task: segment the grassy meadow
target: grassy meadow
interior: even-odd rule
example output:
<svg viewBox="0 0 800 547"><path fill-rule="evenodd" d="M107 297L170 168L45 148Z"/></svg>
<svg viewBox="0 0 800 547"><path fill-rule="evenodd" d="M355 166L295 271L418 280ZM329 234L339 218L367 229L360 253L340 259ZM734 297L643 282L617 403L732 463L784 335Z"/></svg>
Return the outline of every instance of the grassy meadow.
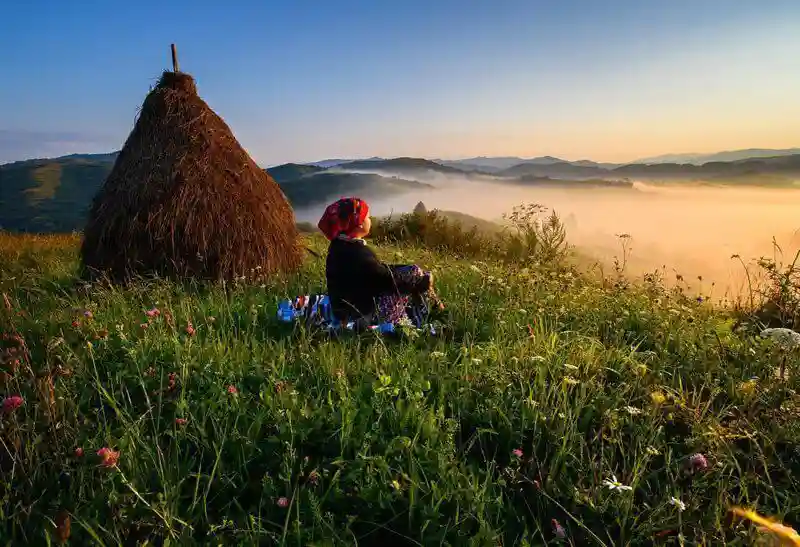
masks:
<svg viewBox="0 0 800 547"><path fill-rule="evenodd" d="M323 257L310 256L299 275L261 280L256 271L238 283L209 285L148 279L127 287L86 283L78 278L77 236L0 236L0 351L2 411L0 421L0 544L5 545L538 545L749 545L776 537L730 511L743 506L795 527L800 507L800 405L796 356L782 354L754 330L736 328L730 313L649 278L637 284L588 277L560 260L511 260L454 254L445 247L399 241L376 244L381 257L390 262L415 262L434 270L450 328L441 336L407 334L399 339L349 334L336 339L279 324L274 317L279 300L324 289L324 239L311 235L305 241Z"/></svg>

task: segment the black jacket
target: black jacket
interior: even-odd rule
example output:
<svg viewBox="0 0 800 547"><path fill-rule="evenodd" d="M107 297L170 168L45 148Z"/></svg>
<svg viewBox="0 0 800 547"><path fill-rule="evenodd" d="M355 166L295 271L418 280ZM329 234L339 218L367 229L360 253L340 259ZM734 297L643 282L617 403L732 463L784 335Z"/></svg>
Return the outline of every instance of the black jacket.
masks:
<svg viewBox="0 0 800 547"><path fill-rule="evenodd" d="M356 319L362 316L370 316L375 310L375 299L380 296L391 294L412 294L426 292L430 286L428 276L415 281L404 281L393 276L391 267L381 262L373 251L361 241L336 238L330 244L326 264L327 287L334 313L340 320Z"/></svg>

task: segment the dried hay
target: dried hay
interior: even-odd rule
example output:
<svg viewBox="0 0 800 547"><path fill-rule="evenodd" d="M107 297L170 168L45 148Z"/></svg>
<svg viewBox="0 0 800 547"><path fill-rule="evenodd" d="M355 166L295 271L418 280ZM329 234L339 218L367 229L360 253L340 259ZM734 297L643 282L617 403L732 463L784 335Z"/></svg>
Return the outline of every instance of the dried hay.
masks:
<svg viewBox="0 0 800 547"><path fill-rule="evenodd" d="M303 260L293 212L281 189L263 169L259 168L237 141L226 123L199 97L193 77L179 72L165 72L157 85L146 97L136 124L120 153L108 178L93 200L81 250L82 261L87 273L102 273L114 280L126 280L137 274L155 274L172 277L195 277L209 279L229 279L258 270L261 274L295 270Z"/></svg>

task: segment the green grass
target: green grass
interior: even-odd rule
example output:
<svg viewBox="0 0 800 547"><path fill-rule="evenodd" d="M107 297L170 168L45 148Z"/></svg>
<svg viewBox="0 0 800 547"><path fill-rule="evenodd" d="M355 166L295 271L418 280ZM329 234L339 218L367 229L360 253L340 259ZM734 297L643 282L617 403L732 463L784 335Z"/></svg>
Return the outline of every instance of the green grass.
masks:
<svg viewBox="0 0 800 547"><path fill-rule="evenodd" d="M800 408L797 375L776 379L777 356L761 339L734 331L727 313L655 285L625 286L591 280L565 268L496 266L411 247L380 246L381 257L394 262L416 262L435 270L440 294L448 304L452 331L444 338L423 336L392 340L369 335L329 339L282 326L273 319L279 299L324 288L323 260L311 257L299 276L216 286L146 280L129 288L88 286L77 280L77 240L73 238L0 236L0 287L12 309L0 309L1 331L22 336L29 351L13 372L7 352L2 396L22 395L25 404L0 417L0 535L5 545L41 545L57 541L56 523L71 518L71 544L242 545L628 545L679 544L750 545L761 533L729 515L730 506L747 506L792 524L800 507ZM120 451L117 467L101 467L97 451L105 446ZM688 459L697 452L705 456L709 468L690 470ZM610 490L603 482L613 476L632 491ZM562 525L567 538L556 538L552 518ZM670 501L673 496L687 505L682 513ZM157 306L161 316L149 319L144 313ZM323 241L310 239L312 247L324 252Z"/></svg>

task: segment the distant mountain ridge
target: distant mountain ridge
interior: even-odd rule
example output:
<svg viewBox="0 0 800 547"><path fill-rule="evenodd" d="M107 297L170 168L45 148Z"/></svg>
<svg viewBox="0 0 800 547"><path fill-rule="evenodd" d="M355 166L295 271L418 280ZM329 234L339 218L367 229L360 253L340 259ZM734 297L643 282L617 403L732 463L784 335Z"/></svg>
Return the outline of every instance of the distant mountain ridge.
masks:
<svg viewBox="0 0 800 547"><path fill-rule="evenodd" d="M701 165L672 163L632 164L613 166L587 161L570 162L551 157L533 158L487 174L485 164L476 166L468 163L445 164L427 159L411 157L341 161L332 162L330 166L291 163L267 168L295 208L315 206L332 197L357 194L372 199L432 189L426 182L445 176L452 182L465 179L487 183L513 184L534 187L555 187L567 189L614 188L632 188L632 180L700 182L721 185L757 185L773 187L800 187L800 153L726 161L707 162ZM0 228L16 231L65 232L81 229L91 200L113 167L117 153L104 154L75 154L59 158L27 160L0 165Z"/></svg>
<svg viewBox="0 0 800 547"><path fill-rule="evenodd" d="M630 163L637 164L654 164L671 163L700 165L710 162L730 162L750 159L775 157L800 154L800 148L780 149L756 149L754 148L719 152L708 154L687 153L681 154L668 154L647 158L637 160Z"/></svg>
<svg viewBox="0 0 800 547"><path fill-rule="evenodd" d="M27 160L0 165L0 229L15 231L64 233L82 229L92 199L113 168L117 153L107 154L75 154L58 158ZM320 205L329 199L357 193L367 199L378 199L408 192L430 190L431 186L423 183L392 176L331 170L321 167L299 164L283 164L266 170L279 185L295 209Z"/></svg>

